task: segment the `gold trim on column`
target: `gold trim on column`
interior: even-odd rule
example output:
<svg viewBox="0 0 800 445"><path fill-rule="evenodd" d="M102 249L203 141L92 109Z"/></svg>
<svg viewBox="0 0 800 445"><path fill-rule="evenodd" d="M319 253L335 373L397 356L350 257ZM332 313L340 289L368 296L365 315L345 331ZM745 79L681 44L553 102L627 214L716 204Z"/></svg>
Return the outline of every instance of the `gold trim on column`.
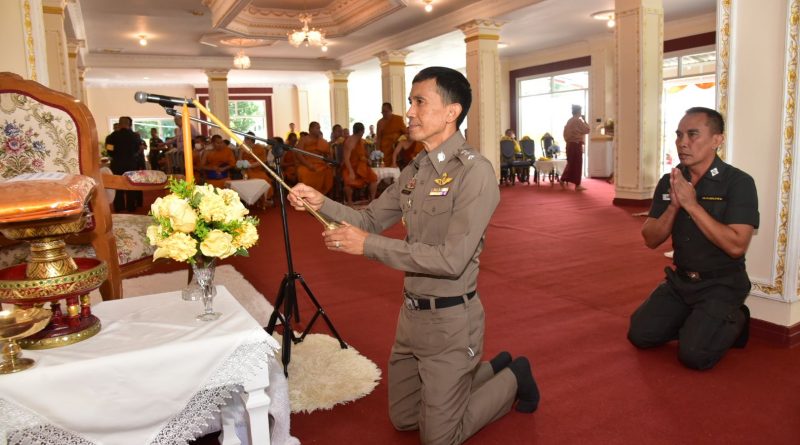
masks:
<svg viewBox="0 0 800 445"><path fill-rule="evenodd" d="M208 81L227 81L227 77L208 77Z"/></svg>
<svg viewBox="0 0 800 445"><path fill-rule="evenodd" d="M31 80L38 81L38 77L36 67L36 60L33 37L32 22L30 11L30 0L25 0L23 7L24 9L24 25L26 36L25 38L28 55L27 56L27 60L30 72Z"/></svg>
<svg viewBox="0 0 800 445"><path fill-rule="evenodd" d="M348 80L346 79L330 79L330 83L340 83L347 84L348 82Z"/></svg>
<svg viewBox="0 0 800 445"><path fill-rule="evenodd" d="M388 62L381 62L380 66L382 67L387 66L399 66L404 67L406 66L405 62L401 61L392 61Z"/></svg>
<svg viewBox="0 0 800 445"><path fill-rule="evenodd" d="M788 236L789 202L792 187L791 178L793 159L792 152L795 142L795 123L797 106L798 44L798 34L800 34L800 0L793 0L790 6L788 28L789 34L786 49L787 58L784 89L785 95L783 134L781 175L780 179L779 222L777 236L775 280L773 286L754 282L756 289L767 294L776 294L783 297L786 251Z"/></svg>
<svg viewBox="0 0 800 445"><path fill-rule="evenodd" d="M475 40L493 40L498 41L500 40L500 36L495 34L478 34L476 35L470 36L465 38L464 40L467 44L468 43Z"/></svg>
<svg viewBox="0 0 800 445"><path fill-rule="evenodd" d="M55 14L63 16L64 14L64 8L51 6L43 6L43 13L46 14Z"/></svg>
<svg viewBox="0 0 800 445"><path fill-rule="evenodd" d="M730 50L730 12L732 0L722 0L719 2L720 8L720 27L718 31L718 37L719 43L718 47L717 68L716 66L718 81L718 102L717 109L727 121L728 107L728 102ZM718 151L720 158L724 160L726 156L728 140L726 139Z"/></svg>

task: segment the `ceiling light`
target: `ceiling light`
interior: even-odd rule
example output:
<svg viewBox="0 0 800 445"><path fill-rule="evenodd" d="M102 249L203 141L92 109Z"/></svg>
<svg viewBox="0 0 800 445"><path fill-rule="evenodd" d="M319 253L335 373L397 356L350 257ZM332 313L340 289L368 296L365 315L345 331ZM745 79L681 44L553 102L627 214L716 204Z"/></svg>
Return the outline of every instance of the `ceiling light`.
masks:
<svg viewBox="0 0 800 445"><path fill-rule="evenodd" d="M145 36L143 35L139 35L139 42L140 46L147 46L148 42Z"/></svg>
<svg viewBox="0 0 800 445"><path fill-rule="evenodd" d="M425 5L424 10L428 13L432 12L433 8L432 2L434 1L432 0L422 0Z"/></svg>
<svg viewBox="0 0 800 445"><path fill-rule="evenodd" d="M303 28L300 30L294 30L290 33L287 36L289 43L296 48L305 43L305 46L309 46L321 47L323 51L327 51L327 43L325 40L325 35L323 31L308 27L311 20L311 15L307 13L302 13L297 17L303 24Z"/></svg>
<svg viewBox="0 0 800 445"><path fill-rule="evenodd" d="M507 43L499 40L497 45L499 49L505 48L509 46L508 45Z"/></svg>
<svg viewBox="0 0 800 445"><path fill-rule="evenodd" d="M241 70L248 69L251 65L250 59L241 48L236 55L233 62L234 66L238 69L243 69Z"/></svg>
<svg viewBox="0 0 800 445"><path fill-rule="evenodd" d="M590 15L593 19L606 21L607 27L612 28L615 26L615 10L604 10L593 13Z"/></svg>

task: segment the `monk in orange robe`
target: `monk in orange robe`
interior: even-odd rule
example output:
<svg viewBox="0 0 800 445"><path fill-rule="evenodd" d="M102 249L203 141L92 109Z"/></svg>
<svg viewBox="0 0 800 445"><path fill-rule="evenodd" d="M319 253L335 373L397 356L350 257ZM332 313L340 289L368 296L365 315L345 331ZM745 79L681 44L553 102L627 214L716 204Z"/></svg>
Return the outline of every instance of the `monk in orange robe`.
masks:
<svg viewBox="0 0 800 445"><path fill-rule="evenodd" d="M407 128L403 118L392 113L392 105L389 102L383 103L381 112L383 117L377 123L377 133L375 141L376 147L382 151L384 155L384 162L387 167L394 167L393 151L396 142L401 135L407 134Z"/></svg>
<svg viewBox="0 0 800 445"><path fill-rule="evenodd" d="M206 153L201 162L201 167L205 175L206 183L219 187L224 187L225 182L229 179L229 170L235 166L236 160L232 150L226 145L220 135L214 135L211 140L213 148Z"/></svg>
<svg viewBox="0 0 800 445"><path fill-rule="evenodd" d="M393 164L399 168L402 169L408 164L413 161L416 156L424 149L424 144L419 141L413 141L409 139L404 135L399 138L399 139L395 147L393 155Z"/></svg>
<svg viewBox="0 0 800 445"><path fill-rule="evenodd" d="M265 195L266 199L271 199L273 195L275 185L273 179L259 163L254 159L257 158L266 164L268 161L269 148L261 144L257 144L253 138L246 137L244 140L245 145L252 151L252 154L243 149L240 151L241 159L249 161L250 166L245 171L248 179L262 179L266 181L270 184L270 188Z"/></svg>
<svg viewBox="0 0 800 445"><path fill-rule="evenodd" d="M368 164L366 151L363 136L365 129L362 123L358 122L353 125L353 134L346 139L344 143L342 173L346 203L351 205L353 201L353 188L359 189L369 185L369 201L375 198L378 183L376 174Z"/></svg>
<svg viewBox="0 0 800 445"><path fill-rule="evenodd" d="M294 185L298 182L297 169L297 163L295 159L295 153L289 150L285 150L281 160L281 171L283 179L288 185ZM298 138L295 133L290 133L285 143L291 147L296 147L298 143Z"/></svg>
<svg viewBox="0 0 800 445"><path fill-rule="evenodd" d="M314 157L303 155L299 153L295 153L295 158L297 162L297 173L299 181L315 189L324 195L328 193L333 187L333 169L324 161ZM324 139L318 122L311 122L309 126L309 134L301 139L297 147L298 149L321 155L327 158L330 154L330 147L327 141Z"/></svg>

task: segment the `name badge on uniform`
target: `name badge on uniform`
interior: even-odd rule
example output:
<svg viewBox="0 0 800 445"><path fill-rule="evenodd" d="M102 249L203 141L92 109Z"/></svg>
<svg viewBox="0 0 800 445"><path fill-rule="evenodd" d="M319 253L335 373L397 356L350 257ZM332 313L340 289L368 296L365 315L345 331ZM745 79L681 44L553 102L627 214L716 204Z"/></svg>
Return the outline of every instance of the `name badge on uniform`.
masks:
<svg viewBox="0 0 800 445"><path fill-rule="evenodd" d="M665 201L671 201L671 198L669 193L665 193L667 194L662 194L662 200Z"/></svg>
<svg viewBox="0 0 800 445"><path fill-rule="evenodd" d="M429 193L429 196L446 196L449 190L449 187L433 187Z"/></svg>
<svg viewBox="0 0 800 445"><path fill-rule="evenodd" d="M703 196L699 198L704 201L724 201L724 197L720 196Z"/></svg>

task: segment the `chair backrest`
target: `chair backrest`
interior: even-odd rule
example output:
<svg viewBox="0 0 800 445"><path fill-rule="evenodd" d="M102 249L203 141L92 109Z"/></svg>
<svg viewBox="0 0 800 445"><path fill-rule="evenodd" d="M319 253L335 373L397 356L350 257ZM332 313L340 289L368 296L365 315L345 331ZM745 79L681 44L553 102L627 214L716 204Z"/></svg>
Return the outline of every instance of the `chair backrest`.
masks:
<svg viewBox="0 0 800 445"><path fill-rule="evenodd" d="M26 80L14 73L4 72L0 74L0 124L2 128L0 135L0 181L25 173L44 172L64 172L92 177L96 182L96 188L90 203L93 219L93 227L88 234L89 240L94 247L98 258L107 262L109 269L119 267L116 245L113 239L110 206L103 188L99 147L95 122L88 108L81 102L76 102L74 97L48 88L34 81Z"/></svg>
<svg viewBox="0 0 800 445"><path fill-rule="evenodd" d="M524 139L520 141L521 148L526 158L535 158L534 147L535 147L533 139Z"/></svg>
<svg viewBox="0 0 800 445"><path fill-rule="evenodd" d="M510 140L501 140L500 145L501 157L506 160L510 160L514 158L515 154L514 145L514 141Z"/></svg>

